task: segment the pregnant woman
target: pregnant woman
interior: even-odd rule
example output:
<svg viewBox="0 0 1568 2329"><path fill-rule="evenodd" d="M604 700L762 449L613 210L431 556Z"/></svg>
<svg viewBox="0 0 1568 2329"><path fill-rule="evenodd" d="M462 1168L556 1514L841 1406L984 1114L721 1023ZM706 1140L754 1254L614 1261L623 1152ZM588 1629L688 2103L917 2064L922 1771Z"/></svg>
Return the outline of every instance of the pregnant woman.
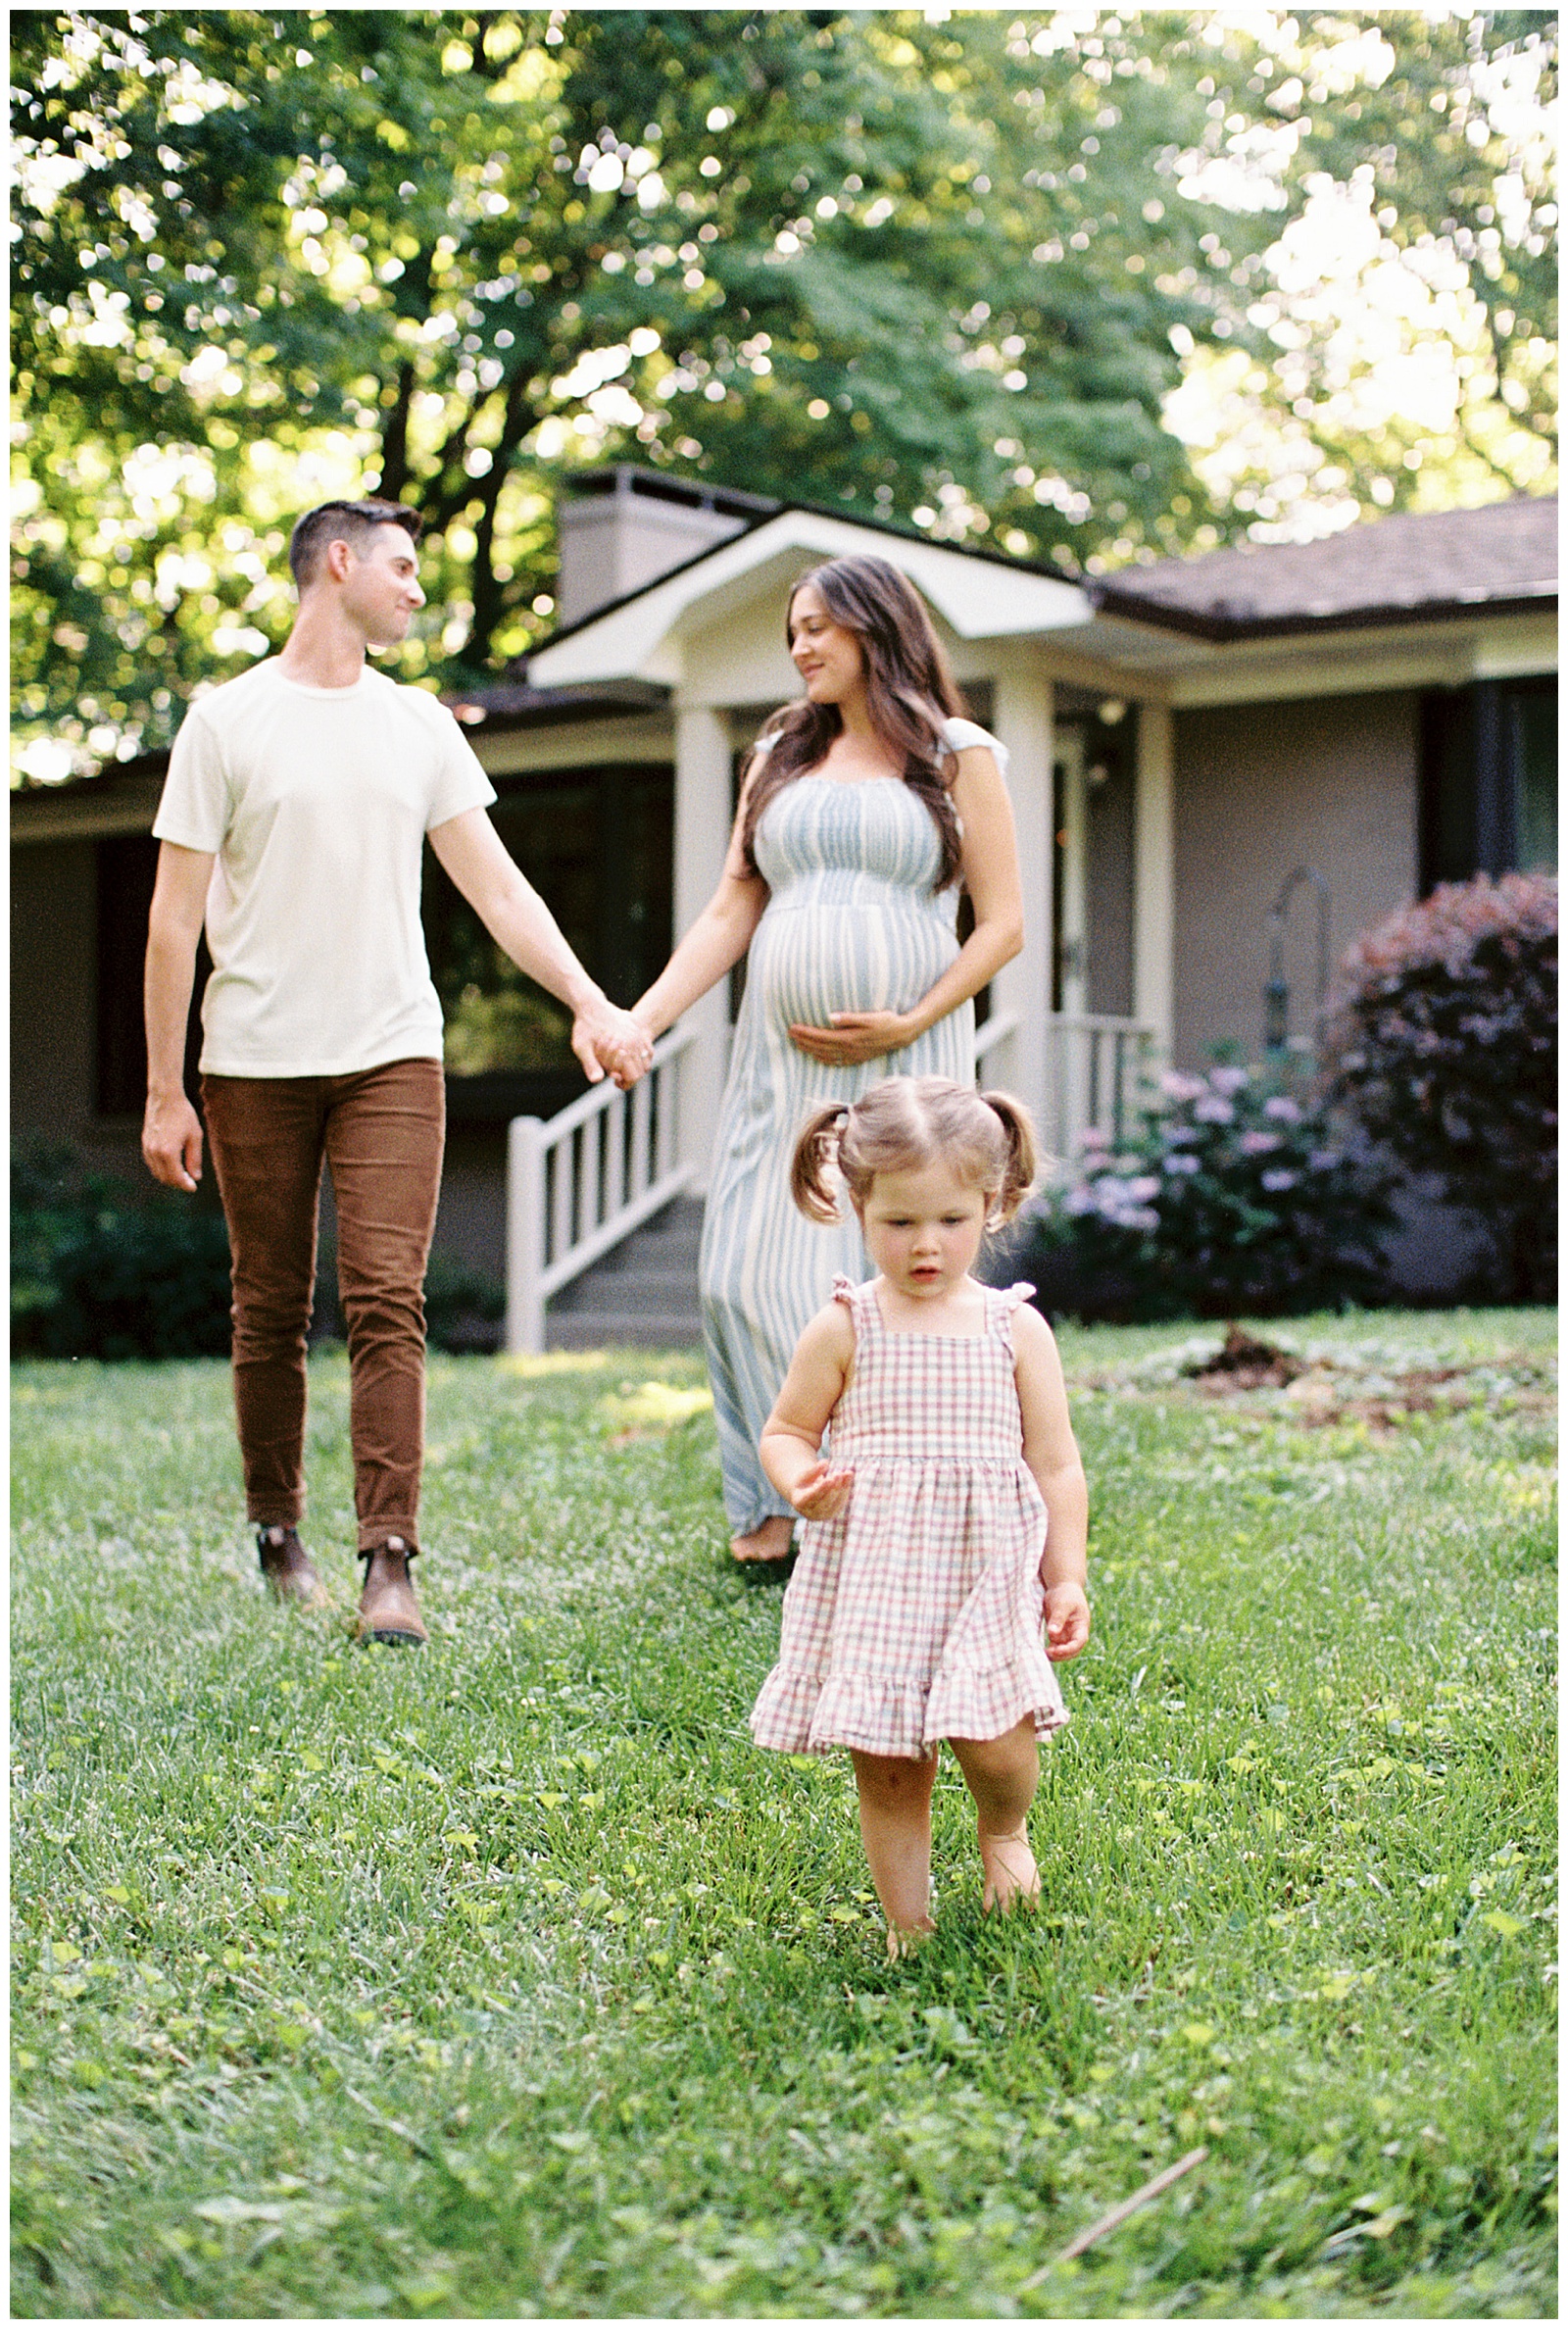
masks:
<svg viewBox="0 0 1568 2329"><path fill-rule="evenodd" d="M974 1081L972 998L1022 946L1021 901L1004 747L965 718L924 605L897 569L875 558L842 558L815 570L794 589L787 614L788 646L807 692L768 719L745 769L735 826L719 886L632 1015L657 1037L751 950L706 1211L699 1277L734 1558L768 1561L788 1555L796 1514L761 1473L757 1444L804 1325L828 1299L836 1272L858 1281L868 1274L852 1210L833 1230L807 1221L789 1197L790 1159L805 1115L826 1103L850 1103L890 1073ZM973 930L960 947L955 930L960 883L973 906Z"/></svg>

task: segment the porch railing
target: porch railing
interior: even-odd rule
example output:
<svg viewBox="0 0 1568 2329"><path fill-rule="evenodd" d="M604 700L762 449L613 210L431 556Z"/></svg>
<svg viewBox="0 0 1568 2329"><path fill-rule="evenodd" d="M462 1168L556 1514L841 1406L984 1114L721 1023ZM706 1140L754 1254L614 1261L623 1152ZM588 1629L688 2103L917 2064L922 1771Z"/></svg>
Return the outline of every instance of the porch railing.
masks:
<svg viewBox="0 0 1568 2329"><path fill-rule="evenodd" d="M1040 1128L1048 1153L1064 1162L1074 1153L1085 1130L1097 1126L1116 1146L1133 1130L1153 1064L1154 1030L1136 1019L1102 1015L1053 1015L1048 1019L1046 1119Z"/></svg>
<svg viewBox="0 0 1568 2329"><path fill-rule="evenodd" d="M507 1287L506 1349L513 1354L536 1354L544 1348L547 1301L694 1181L694 1165L677 1162L682 1060L696 1038L696 1028L667 1035L655 1046L651 1068L628 1093L606 1080L551 1118L517 1117L509 1126L507 1171Z"/></svg>
<svg viewBox="0 0 1568 2329"><path fill-rule="evenodd" d="M695 1028L666 1035L655 1048L650 1070L629 1094L605 1081L548 1120L528 1116L512 1120L508 1142L506 1347L510 1353L534 1354L545 1348L546 1307L551 1297L699 1178L696 1165L679 1159L682 1061L698 1036ZM1116 1145L1132 1127L1152 1063L1153 1030L1130 1017L1052 1015L1047 1021L1047 1085L1041 1132L1048 1153L1064 1161L1074 1153L1084 1129L1097 1125ZM1018 1032L1018 1015L1002 1013L987 1020L976 1035L975 1064L986 1080L986 1062Z"/></svg>
<svg viewBox="0 0 1568 2329"><path fill-rule="evenodd" d="M975 1066L978 1074L990 1054L1003 1046L1015 1032L1019 1023L1017 1015L1009 1013L998 1013L992 1015L976 1031L974 1050Z"/></svg>

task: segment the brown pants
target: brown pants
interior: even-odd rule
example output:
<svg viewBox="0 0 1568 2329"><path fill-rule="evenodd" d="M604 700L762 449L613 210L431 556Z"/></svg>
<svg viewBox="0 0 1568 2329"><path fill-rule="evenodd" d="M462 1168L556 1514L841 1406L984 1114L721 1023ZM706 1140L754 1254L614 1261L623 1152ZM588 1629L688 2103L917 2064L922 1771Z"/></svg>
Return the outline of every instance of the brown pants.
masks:
<svg viewBox="0 0 1568 2329"><path fill-rule="evenodd" d="M234 1392L249 1516L258 1525L293 1525L303 1515L307 1341L315 1285L319 1188L323 1157L331 1172L339 1225L339 1286L348 1332L351 1374L351 1432L361 1553L396 1534L415 1546L424 1426L424 1321L422 1287L437 1207L444 1135L444 1078L438 1061L411 1058L349 1075L290 1078L202 1077L202 1094L213 1162L227 1225L232 1261Z"/></svg>

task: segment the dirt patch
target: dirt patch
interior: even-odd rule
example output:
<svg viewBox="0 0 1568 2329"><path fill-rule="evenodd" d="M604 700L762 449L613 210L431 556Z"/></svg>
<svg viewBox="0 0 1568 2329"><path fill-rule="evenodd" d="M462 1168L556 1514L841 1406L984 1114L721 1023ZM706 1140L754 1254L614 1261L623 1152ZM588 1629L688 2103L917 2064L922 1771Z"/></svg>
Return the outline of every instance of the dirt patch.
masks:
<svg viewBox="0 0 1568 2329"><path fill-rule="evenodd" d="M1220 1352L1204 1360L1192 1363L1181 1371L1202 1389L1214 1395L1266 1388L1283 1388L1307 1372L1306 1363L1296 1356L1230 1323Z"/></svg>
<svg viewBox="0 0 1568 2329"><path fill-rule="evenodd" d="M1137 1398L1219 1401L1255 1413L1269 1413L1307 1428L1360 1423L1376 1438L1391 1434L1414 1416L1462 1413L1548 1415L1555 1411L1555 1369L1549 1359L1515 1351L1459 1363L1390 1348L1290 1350L1232 1324L1220 1348L1187 1347L1078 1378L1077 1386Z"/></svg>

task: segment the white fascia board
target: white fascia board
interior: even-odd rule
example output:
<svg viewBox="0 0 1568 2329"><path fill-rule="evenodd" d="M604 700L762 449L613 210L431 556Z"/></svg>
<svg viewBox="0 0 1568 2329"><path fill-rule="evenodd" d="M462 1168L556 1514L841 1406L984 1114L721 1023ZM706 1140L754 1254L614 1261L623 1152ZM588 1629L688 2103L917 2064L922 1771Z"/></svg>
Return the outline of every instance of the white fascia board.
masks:
<svg viewBox="0 0 1568 2329"><path fill-rule="evenodd" d="M1478 678L1523 676L1556 669L1555 617L1544 612L1497 618L1488 622L1480 616L1427 624L1386 625L1216 643L1134 624L1124 619L1101 617L1082 635L1060 643L1092 657L1099 668L1092 682L1104 685L1120 677L1130 694L1145 687L1175 707L1293 700L1316 695L1364 693L1401 687L1459 686ZM1085 672L1057 659L1062 676L1085 680Z"/></svg>
<svg viewBox="0 0 1568 2329"><path fill-rule="evenodd" d="M747 583L759 569L803 553L808 557L876 556L901 569L959 637L966 639L1038 635L1085 626L1093 618L1087 595L1074 583L1002 566L933 543L911 541L812 512L790 510L732 540L530 658L529 680L542 687L632 677L678 685L682 673L678 633L699 607L706 622L718 611L709 603Z"/></svg>

